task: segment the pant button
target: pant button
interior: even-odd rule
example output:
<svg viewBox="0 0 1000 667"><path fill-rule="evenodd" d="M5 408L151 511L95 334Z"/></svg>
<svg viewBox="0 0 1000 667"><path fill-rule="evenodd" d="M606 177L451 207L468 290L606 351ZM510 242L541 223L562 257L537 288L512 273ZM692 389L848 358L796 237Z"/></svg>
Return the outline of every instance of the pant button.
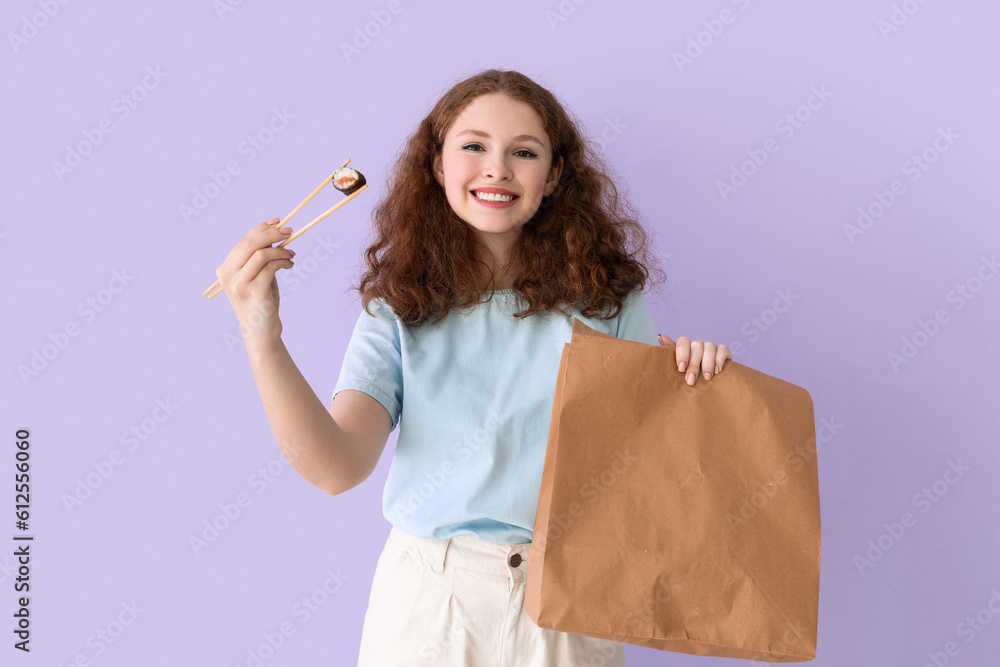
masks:
<svg viewBox="0 0 1000 667"><path fill-rule="evenodd" d="M518 567L522 561L522 556L518 553L513 553L509 558L509 564L513 567Z"/></svg>

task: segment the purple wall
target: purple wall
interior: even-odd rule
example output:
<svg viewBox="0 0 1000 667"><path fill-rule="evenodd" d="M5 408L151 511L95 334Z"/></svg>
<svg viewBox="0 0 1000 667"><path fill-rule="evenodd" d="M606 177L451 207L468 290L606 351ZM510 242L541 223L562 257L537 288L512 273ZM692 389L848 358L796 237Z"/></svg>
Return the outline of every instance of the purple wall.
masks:
<svg viewBox="0 0 1000 667"><path fill-rule="evenodd" d="M817 3L720 0L711 3L511 2L487 10L465 2L278 2L97 3L15 0L3 12L4 221L0 222L0 251L5 293L3 428L8 444L18 428L31 429L31 515L31 549L31 653L17 664L152 664L239 665L285 622L295 631L264 665L354 664L374 566L390 527L381 515L381 492L397 434L370 480L335 498L308 484L283 462L266 420L232 310L224 295L209 302L201 293L232 246L256 223L287 212L347 157L366 174L371 188L294 243L297 270L279 272L284 339L296 363L326 405L361 305L347 289L361 263L371 212L396 151L433 103L455 81L486 67L517 68L551 89L604 148L651 232L671 282L649 300L659 332L727 343L742 363L807 388L814 400L818 427L833 423L819 454L824 531L817 665L988 665L1000 654L1000 523L997 507L999 245L996 195L1000 56L996 38L1000 10L994 2L861 1ZM627 647L629 665L727 665L733 662ZM0 604L10 629L15 609L13 539L0 556ZM250 503L198 552L189 542L241 495ZM0 471L6 516L13 514L15 447L7 444ZM318 197L290 223L297 230L337 200L332 190ZM340 577L335 593L322 593L330 571Z"/></svg>

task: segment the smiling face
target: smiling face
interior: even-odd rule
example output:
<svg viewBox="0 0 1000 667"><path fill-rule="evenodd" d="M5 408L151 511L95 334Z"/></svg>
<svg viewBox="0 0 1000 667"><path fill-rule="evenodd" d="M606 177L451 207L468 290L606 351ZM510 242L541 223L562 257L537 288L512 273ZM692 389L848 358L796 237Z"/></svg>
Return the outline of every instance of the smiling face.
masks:
<svg viewBox="0 0 1000 667"><path fill-rule="evenodd" d="M531 106L500 94L491 93L476 98L465 107L448 129L441 154L434 159L434 174L437 181L445 190L448 201L455 213L478 233L493 253L494 261L502 265L506 260L507 250L520 233L522 227L538 210L543 196L553 192L558 182L563 162L562 157L553 165L551 143L539 116ZM494 193L490 197L499 201L484 201L475 194Z"/></svg>

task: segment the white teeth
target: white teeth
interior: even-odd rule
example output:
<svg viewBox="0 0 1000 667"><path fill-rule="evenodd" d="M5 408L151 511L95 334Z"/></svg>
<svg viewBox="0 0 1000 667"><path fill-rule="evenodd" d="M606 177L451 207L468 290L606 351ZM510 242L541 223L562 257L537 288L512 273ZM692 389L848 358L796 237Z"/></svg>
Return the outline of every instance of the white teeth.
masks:
<svg viewBox="0 0 1000 667"><path fill-rule="evenodd" d="M502 195L490 193L482 193L476 190L475 196L480 199L485 201L489 201L506 202L510 201L514 198L513 195Z"/></svg>

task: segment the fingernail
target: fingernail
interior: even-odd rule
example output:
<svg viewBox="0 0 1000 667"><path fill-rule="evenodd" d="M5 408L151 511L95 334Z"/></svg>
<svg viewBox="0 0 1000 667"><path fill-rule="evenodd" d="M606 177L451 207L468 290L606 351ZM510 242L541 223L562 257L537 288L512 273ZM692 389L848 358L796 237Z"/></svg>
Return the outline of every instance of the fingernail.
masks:
<svg viewBox="0 0 1000 667"><path fill-rule="evenodd" d="M292 230L290 227L285 227L280 230L283 234L290 234Z"/></svg>
<svg viewBox="0 0 1000 667"><path fill-rule="evenodd" d="M696 374L692 372L687 375L687 384L693 386L696 380Z"/></svg>
<svg viewBox="0 0 1000 667"><path fill-rule="evenodd" d="M686 362L680 362L678 365L679 371L682 372L684 371L686 366Z"/></svg>
<svg viewBox="0 0 1000 667"><path fill-rule="evenodd" d="M296 254L294 250L289 249L289 252L291 256L295 256L295 254Z"/></svg>
<svg viewBox="0 0 1000 667"><path fill-rule="evenodd" d="M717 374L721 372L721 369L718 367L720 366L715 366L715 373Z"/></svg>
<svg viewBox="0 0 1000 667"><path fill-rule="evenodd" d="M712 376L713 375L709 372L705 372L704 375L706 380L710 380Z"/></svg>

